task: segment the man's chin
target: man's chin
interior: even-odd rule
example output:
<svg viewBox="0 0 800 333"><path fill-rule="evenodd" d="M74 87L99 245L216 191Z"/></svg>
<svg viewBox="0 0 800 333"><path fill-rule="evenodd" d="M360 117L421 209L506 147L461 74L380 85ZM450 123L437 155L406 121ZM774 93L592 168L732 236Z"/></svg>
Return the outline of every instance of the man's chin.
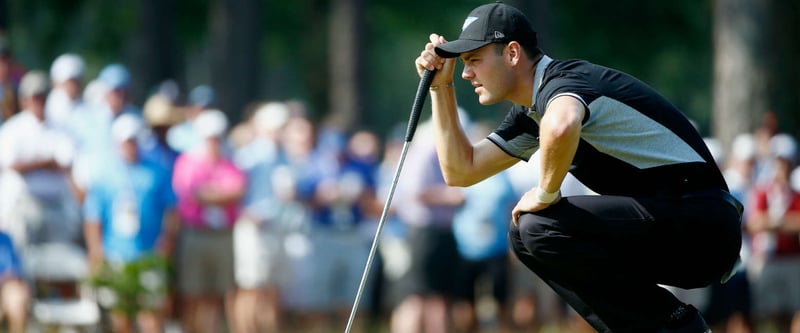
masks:
<svg viewBox="0 0 800 333"><path fill-rule="evenodd" d="M486 106L496 104L498 101L492 98L485 97L485 96L480 95L479 94L478 99L479 104Z"/></svg>

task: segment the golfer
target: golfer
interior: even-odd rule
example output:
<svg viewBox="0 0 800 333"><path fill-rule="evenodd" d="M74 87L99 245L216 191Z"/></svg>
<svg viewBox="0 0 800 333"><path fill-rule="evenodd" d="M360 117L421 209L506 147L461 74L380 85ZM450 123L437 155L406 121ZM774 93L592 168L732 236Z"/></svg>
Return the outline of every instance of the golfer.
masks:
<svg viewBox="0 0 800 333"><path fill-rule="evenodd" d="M509 240L518 259L543 279L599 332L710 333L698 309L680 301L659 284L693 289L726 279L737 260L741 242L741 205L731 196L719 170L699 134L681 111L648 85L625 73L581 60L555 60L542 53L537 44L537 36L527 18L516 8L498 2L477 7L466 17L459 39L450 42L434 33L414 64L421 75L424 70L436 70L430 89L436 145L441 169L449 186L470 186L529 157L538 150L541 155L540 183L522 196L511 212ZM472 144L459 124L453 82L455 57L463 62L462 78L470 82L481 104L488 105L507 100L514 104L500 125L484 139ZM600 196L560 196L559 188L568 171Z"/></svg>

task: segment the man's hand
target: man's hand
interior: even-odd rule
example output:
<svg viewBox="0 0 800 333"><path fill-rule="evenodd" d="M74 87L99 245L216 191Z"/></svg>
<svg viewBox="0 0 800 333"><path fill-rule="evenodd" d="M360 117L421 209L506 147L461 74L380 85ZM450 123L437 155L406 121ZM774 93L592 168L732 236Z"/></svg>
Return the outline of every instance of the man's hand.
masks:
<svg viewBox="0 0 800 333"><path fill-rule="evenodd" d="M437 34L431 34L429 38L431 40L425 46L425 48L415 62L418 73L421 78L425 69L435 71L435 74L431 84L433 86L438 86L451 84L453 80L453 76L455 59L449 59L443 58L437 55L434 50L436 46L446 43L444 37Z"/></svg>
<svg viewBox="0 0 800 333"><path fill-rule="evenodd" d="M512 210L512 220L515 225L518 225L519 216L523 213L535 212L541 210L550 206L556 203L560 200L560 192L558 195L553 201L549 203L545 203L541 201L538 193L537 192L537 187L531 190L526 192L518 202Z"/></svg>

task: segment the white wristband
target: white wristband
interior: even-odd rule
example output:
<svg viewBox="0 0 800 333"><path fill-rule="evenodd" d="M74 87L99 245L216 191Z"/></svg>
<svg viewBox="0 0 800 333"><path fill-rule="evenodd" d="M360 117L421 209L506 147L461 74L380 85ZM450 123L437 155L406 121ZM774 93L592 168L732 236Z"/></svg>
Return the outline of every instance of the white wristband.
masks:
<svg viewBox="0 0 800 333"><path fill-rule="evenodd" d="M548 204L550 204L554 202L558 199L560 198L560 189L555 192L551 193L547 192L540 187L537 186L535 190L536 199L541 203Z"/></svg>

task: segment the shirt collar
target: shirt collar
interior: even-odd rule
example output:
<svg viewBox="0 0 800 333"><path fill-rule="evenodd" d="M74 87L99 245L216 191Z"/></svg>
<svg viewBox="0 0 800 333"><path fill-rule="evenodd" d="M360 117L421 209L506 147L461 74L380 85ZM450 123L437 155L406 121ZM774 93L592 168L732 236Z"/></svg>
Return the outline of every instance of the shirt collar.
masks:
<svg viewBox="0 0 800 333"><path fill-rule="evenodd" d="M553 59L546 55L543 55L539 62L537 64L535 71L533 88L532 93L532 107L536 106L535 105L537 94L543 80L544 72L547 67L552 61Z"/></svg>

